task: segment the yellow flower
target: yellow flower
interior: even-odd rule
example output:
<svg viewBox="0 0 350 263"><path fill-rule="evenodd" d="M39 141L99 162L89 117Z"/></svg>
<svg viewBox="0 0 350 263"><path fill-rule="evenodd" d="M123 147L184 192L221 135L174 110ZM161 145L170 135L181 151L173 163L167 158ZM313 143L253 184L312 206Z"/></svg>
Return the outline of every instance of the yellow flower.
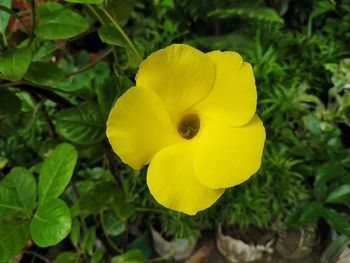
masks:
<svg viewBox="0 0 350 263"><path fill-rule="evenodd" d="M165 207L192 215L211 206L223 193L225 188L240 184L245 181L259 169L265 138L265 132L262 122L255 113L257 96L254 77L251 65L243 61L240 55L234 52L213 51L206 54L185 44L175 44L151 54L140 66L136 78L136 86L131 88L118 99L109 116L107 124L107 135L114 150L126 164L135 169L139 169L148 164L147 181L150 192L157 201Z"/></svg>

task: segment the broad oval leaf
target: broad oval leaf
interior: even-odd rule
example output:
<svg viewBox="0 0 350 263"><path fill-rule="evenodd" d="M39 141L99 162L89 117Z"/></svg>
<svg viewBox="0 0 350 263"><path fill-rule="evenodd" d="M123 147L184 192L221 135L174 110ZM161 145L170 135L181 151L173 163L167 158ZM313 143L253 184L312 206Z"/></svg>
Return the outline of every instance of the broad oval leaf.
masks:
<svg viewBox="0 0 350 263"><path fill-rule="evenodd" d="M346 184L339 187L333 191L329 194L326 200L326 202L331 203L342 203L347 201L350 200L350 184Z"/></svg>
<svg viewBox="0 0 350 263"><path fill-rule="evenodd" d="M105 1L103 0L66 0L64 1L74 3L89 4L101 4Z"/></svg>
<svg viewBox="0 0 350 263"><path fill-rule="evenodd" d="M69 144L63 143L56 147L49 157L44 161L41 167L39 179L39 202L42 203L46 200L44 199L59 197L63 192L70 180L73 174L74 169L77 161L78 155L77 151L73 146Z"/></svg>
<svg viewBox="0 0 350 263"><path fill-rule="evenodd" d="M22 103L21 102L21 101L14 93L7 89L0 89L0 119L8 116L11 115L15 114L20 111Z"/></svg>
<svg viewBox="0 0 350 263"><path fill-rule="evenodd" d="M59 9L39 19L39 23L35 31L36 36L43 39L53 40L60 39L65 39L73 37L78 35L88 30L89 25L86 19L77 13L67 9Z"/></svg>
<svg viewBox="0 0 350 263"><path fill-rule="evenodd" d="M2 220L0 223L0 262L7 262L17 255L25 245L29 238L29 221L19 221L15 220L7 221Z"/></svg>
<svg viewBox="0 0 350 263"><path fill-rule="evenodd" d="M37 9L37 14L39 18L40 19L41 19L46 16L54 12L64 8L64 6L58 3L54 2L47 2L39 5Z"/></svg>
<svg viewBox="0 0 350 263"><path fill-rule="evenodd" d="M87 105L82 105L75 108L65 109L59 112L56 117L56 122L55 126L58 133L60 134L66 139L77 144L88 145L96 143L103 139L105 135L105 126L104 119L100 111L99 107L89 104L85 104Z"/></svg>
<svg viewBox="0 0 350 263"><path fill-rule="evenodd" d="M24 48L11 49L6 51L3 56L0 60L0 72L8 79L12 81L16 81L22 79L22 78L25 74L31 62L32 58L32 50L28 47L22 47Z"/></svg>
<svg viewBox="0 0 350 263"><path fill-rule="evenodd" d="M127 47L128 45L125 39L119 31L113 26L108 24L105 24L101 26L98 31L99 36L102 41L108 44L123 47Z"/></svg>
<svg viewBox="0 0 350 263"><path fill-rule="evenodd" d="M33 62L30 66L24 78L29 81L36 84L48 86L51 86L55 84L60 82L64 77L64 72L58 67L55 64L46 62Z"/></svg>
<svg viewBox="0 0 350 263"><path fill-rule="evenodd" d="M62 240L69 234L71 227L71 216L69 208L64 201L56 198L51 198L42 203L37 210L32 220L30 228L31 235L33 240L37 245L41 247L45 247L52 246L58 243Z"/></svg>
<svg viewBox="0 0 350 263"><path fill-rule="evenodd" d="M24 168L18 167L14 167L11 171L2 181L0 187L0 217L9 213L19 211L25 214L30 215L32 210L35 208L35 204L37 193L37 189L35 179L31 172Z"/></svg>

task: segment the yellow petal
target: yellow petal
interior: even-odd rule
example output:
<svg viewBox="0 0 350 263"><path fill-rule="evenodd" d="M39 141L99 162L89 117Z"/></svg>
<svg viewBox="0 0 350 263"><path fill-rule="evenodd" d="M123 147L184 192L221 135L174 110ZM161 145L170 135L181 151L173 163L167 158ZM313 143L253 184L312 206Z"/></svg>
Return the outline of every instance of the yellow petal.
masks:
<svg viewBox="0 0 350 263"><path fill-rule="evenodd" d="M221 125L205 118L201 118L201 129L198 135L198 144L194 156L194 169L197 179L206 186L212 188L227 188L244 182L259 169L265 140L265 130L261 121L256 114L249 123L244 126L238 127L230 127Z"/></svg>
<svg viewBox="0 0 350 263"><path fill-rule="evenodd" d="M172 118L175 122L179 120L179 115L209 94L213 86L215 78L215 67L207 55L196 49L187 45L181 44L175 44L155 52L145 59L141 65L136 76L136 82L137 86L152 88L163 100Z"/></svg>
<svg viewBox="0 0 350 263"><path fill-rule="evenodd" d="M192 215L211 206L222 194L225 190L221 189L217 190L208 188L201 184L196 178L193 171L193 144L188 142L170 146L157 153L152 160L147 173L147 183L151 193L153 195L157 202L170 209L182 212L187 214Z"/></svg>
<svg viewBox="0 0 350 263"><path fill-rule="evenodd" d="M123 161L135 169L139 169L149 163L154 154L164 147L182 140L178 134L176 128L172 123L169 115L162 101L156 93L151 89L147 88L133 87L120 97L110 113L107 124L107 136L114 150Z"/></svg>
<svg viewBox="0 0 350 263"><path fill-rule="evenodd" d="M212 60L216 67L216 79L214 87L209 95L204 100L193 107L207 117L226 125L239 126L246 124L253 116L256 110L257 96L254 76L252 68L250 64L242 61L241 56L237 53L228 51L224 52L218 51L214 51L206 54Z"/></svg>

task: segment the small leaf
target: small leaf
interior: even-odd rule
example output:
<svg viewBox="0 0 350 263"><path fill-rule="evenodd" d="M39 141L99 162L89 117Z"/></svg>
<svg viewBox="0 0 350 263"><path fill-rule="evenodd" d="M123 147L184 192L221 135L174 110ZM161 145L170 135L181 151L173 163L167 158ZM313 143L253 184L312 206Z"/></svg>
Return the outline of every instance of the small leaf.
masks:
<svg viewBox="0 0 350 263"><path fill-rule="evenodd" d="M113 195L118 189L117 185L110 181L101 181L93 185L93 187L83 194L76 205L77 205L79 210L80 214L85 216L90 215L94 215L98 214L102 211L105 206L113 200Z"/></svg>
<svg viewBox="0 0 350 263"><path fill-rule="evenodd" d="M83 238L82 244L82 248L90 255L94 254L93 253L93 249L96 238L96 227L90 227Z"/></svg>
<svg viewBox="0 0 350 263"><path fill-rule="evenodd" d="M79 256L72 252L63 252L58 255L53 262L54 263L76 263Z"/></svg>
<svg viewBox="0 0 350 263"><path fill-rule="evenodd" d="M4 157L0 156L0 170L6 167L7 163L8 163L8 159ZM1 93L0 96L1 98Z"/></svg>
<svg viewBox="0 0 350 263"><path fill-rule="evenodd" d="M36 29L35 28L35 33L39 38L51 40L61 39L65 39L73 37L78 35L88 30L89 25L86 19L80 15L68 9L59 9L39 19L39 23Z"/></svg>
<svg viewBox="0 0 350 263"><path fill-rule="evenodd" d="M70 235L72 243L75 247L77 247L80 239L80 223L78 219L76 218L75 218L72 223L72 226Z"/></svg>
<svg viewBox="0 0 350 263"><path fill-rule="evenodd" d="M7 262L17 255L25 245L29 238L29 221L20 221L14 220L8 221L4 220L0 221L0 262Z"/></svg>
<svg viewBox="0 0 350 263"><path fill-rule="evenodd" d="M125 253L121 255L113 257L112 259L112 263L138 263L145 262L146 260L143 255L141 251L136 249L132 249L130 250L129 250Z"/></svg>
<svg viewBox="0 0 350 263"><path fill-rule="evenodd" d="M9 20L10 16L11 15L1 10L0 11L0 34L3 34L5 31L7 27ZM11 8L12 0L0 0L0 5L10 9Z"/></svg>
<svg viewBox="0 0 350 263"><path fill-rule="evenodd" d="M40 205L35 214L32 220L30 228L32 238L35 243L36 244L41 247L46 247L55 245L65 238L69 234L71 227L71 216L69 208L64 201L55 198L51 198L46 200Z"/></svg>
<svg viewBox="0 0 350 263"><path fill-rule="evenodd" d="M125 39L119 31L113 26L108 24L104 24L99 28L98 33L102 41L108 44L123 47L127 47L128 45Z"/></svg>
<svg viewBox="0 0 350 263"><path fill-rule="evenodd" d="M0 60L0 72L8 79L12 81L17 81L21 79L25 74L31 62L32 58L32 50L28 47L22 47L24 48L11 49L6 51L3 56Z"/></svg>
<svg viewBox="0 0 350 263"><path fill-rule="evenodd" d="M63 143L56 147L52 153L43 163L41 167L39 179L39 199L40 203L44 202L46 198L52 198L59 197L63 192L65 188L69 182L74 170L77 161L78 155L77 151L73 146L69 144Z"/></svg>
<svg viewBox="0 0 350 263"><path fill-rule="evenodd" d="M321 262L335 262L350 242L350 237L343 235L341 235L331 242L323 253L322 255Z"/></svg>
<svg viewBox="0 0 350 263"><path fill-rule="evenodd" d="M86 145L93 144L98 142L104 138L105 134L105 126L104 119L101 113L99 108L94 105L88 104L84 105L81 105L75 108L65 109L57 113L56 124L55 126L58 133L68 140L73 142L77 144Z"/></svg>
<svg viewBox="0 0 350 263"><path fill-rule="evenodd" d="M102 247L102 248L97 249L94 254L92 258L91 259L91 263L96 263L103 262L101 261L106 251L105 248Z"/></svg>
<svg viewBox="0 0 350 263"><path fill-rule="evenodd" d="M107 215L103 217L102 225L105 233L111 236L117 236L124 232L125 230L125 221L123 221L116 217L114 213L108 213Z"/></svg>
<svg viewBox="0 0 350 263"><path fill-rule="evenodd" d="M66 0L64 1L74 3L89 4L101 4L105 1L103 0Z"/></svg>
<svg viewBox="0 0 350 263"><path fill-rule="evenodd" d="M343 215L332 209L328 208L324 210L323 216L324 218L330 226L333 229L339 233L348 237L350 237L350 223L346 216Z"/></svg>
<svg viewBox="0 0 350 263"><path fill-rule="evenodd" d="M53 63L41 62L33 62L30 66L24 78L29 81L36 84L48 86L52 86L55 84L60 82L64 77L64 72L58 67L54 64Z"/></svg>
<svg viewBox="0 0 350 263"><path fill-rule="evenodd" d="M0 89L0 119L8 116L13 115L20 111L22 105L21 101L14 93L7 89Z"/></svg>
<svg viewBox="0 0 350 263"><path fill-rule="evenodd" d="M350 184L346 184L339 187L333 191L329 194L326 200L326 202L333 203L342 203L347 201L350 200Z"/></svg>

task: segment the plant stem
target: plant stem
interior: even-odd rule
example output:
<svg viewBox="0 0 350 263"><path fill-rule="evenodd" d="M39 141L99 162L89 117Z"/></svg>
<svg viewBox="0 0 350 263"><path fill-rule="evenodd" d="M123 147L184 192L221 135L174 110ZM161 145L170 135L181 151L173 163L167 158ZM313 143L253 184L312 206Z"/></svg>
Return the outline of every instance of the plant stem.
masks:
<svg viewBox="0 0 350 263"><path fill-rule="evenodd" d="M104 223L104 218L103 211L101 211L100 214L100 219L102 227L102 228L104 235L105 236L108 243L112 248L114 250L118 253L122 253L122 250L116 246L116 244L110 239L108 234L106 232L106 227Z"/></svg>
<svg viewBox="0 0 350 263"><path fill-rule="evenodd" d="M40 254L33 251L28 251L26 250L22 252L25 254L33 255L33 256L38 258L43 261L47 263L50 263L50 260L47 258L41 255Z"/></svg>
<svg viewBox="0 0 350 263"><path fill-rule="evenodd" d="M150 212L163 213L164 211L160 209L154 208L150 208L136 207L135 210L141 212Z"/></svg>
<svg viewBox="0 0 350 263"><path fill-rule="evenodd" d="M7 39L5 33L6 32L2 32L2 36L5 48L6 46L7 48L8 44Z"/></svg>
<svg viewBox="0 0 350 263"><path fill-rule="evenodd" d="M160 257L154 258L146 261L149 262L163 262L164 260L168 260L170 256L172 256L176 251L176 250L174 247L170 252Z"/></svg>
<svg viewBox="0 0 350 263"><path fill-rule="evenodd" d="M142 57L141 56L132 42L121 27L119 25L117 22L111 15L104 7L100 7L101 10L111 22L113 25L120 33L126 41L130 47L131 49L139 60L140 63L142 61Z"/></svg>
<svg viewBox="0 0 350 263"><path fill-rule="evenodd" d="M108 56L114 50L111 48L109 48L101 54L98 58L77 70L77 71L66 74L66 77L72 76L80 73L85 71L89 69L95 65L104 58Z"/></svg>
<svg viewBox="0 0 350 263"><path fill-rule="evenodd" d="M5 83L0 85L0 88L13 87L20 88L18 89L24 90L30 93L37 94L41 95L54 102L66 108L74 106L74 104L70 102L70 101L56 93L52 91L50 87L46 87L34 84L24 81L21 81L17 82L11 82Z"/></svg>

